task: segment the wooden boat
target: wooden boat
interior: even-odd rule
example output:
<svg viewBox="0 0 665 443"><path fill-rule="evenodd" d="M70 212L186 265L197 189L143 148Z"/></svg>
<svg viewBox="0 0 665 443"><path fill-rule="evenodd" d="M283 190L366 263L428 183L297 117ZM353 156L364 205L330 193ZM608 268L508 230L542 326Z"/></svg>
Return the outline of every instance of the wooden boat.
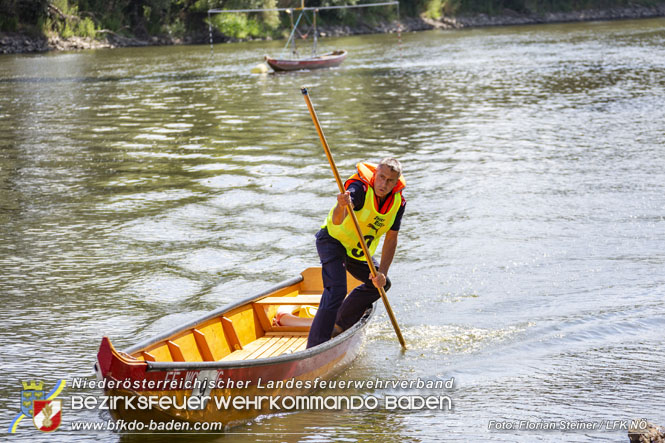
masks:
<svg viewBox="0 0 665 443"><path fill-rule="evenodd" d="M347 54L347 50L339 50L316 56L300 59L278 59L272 58L266 55L265 58L266 63L275 71L288 71L326 68L339 66L344 60Z"/></svg>
<svg viewBox="0 0 665 443"><path fill-rule="evenodd" d="M156 423L178 423L188 425L215 422L226 427L272 411L268 401L240 408L227 403L220 406L219 400L239 397L250 402L258 396L293 396L312 392L318 385L317 379L328 378L350 363L357 353L361 343L364 329L374 311L370 308L358 323L329 341L310 349L305 349L309 326L274 326L272 321L279 307L285 305L318 306L323 288L320 268L308 268L297 277L283 282L257 295L211 312L195 320L142 342L123 351L116 351L108 337L103 337L97 357L96 371L105 395L118 401L109 401L111 415L117 420L136 421L152 426ZM348 275L348 292L361 283Z"/></svg>
<svg viewBox="0 0 665 443"><path fill-rule="evenodd" d="M319 11L386 6L397 6L397 16L399 16L399 2L395 0L371 3L348 5L334 5L305 7L305 0L301 0L301 6L294 8L256 8L234 9L220 9L214 8L207 11L209 15L214 14L220 14L239 13L244 14L274 12L286 12L289 16L292 30L281 54L284 54L290 46L292 55L297 56L296 41L299 36L305 39L312 34L312 55L308 58L300 59L296 57L275 59L265 55L265 60L276 72L333 67L337 66L343 62L347 54L346 50L336 51L317 56L318 31L317 26L317 15ZM311 23L312 27L303 34L299 30L300 21L308 11L312 13ZM212 37L212 20L208 20L209 32ZM262 73L265 67L255 67L257 73ZM294 13L299 13L298 17L294 21Z"/></svg>

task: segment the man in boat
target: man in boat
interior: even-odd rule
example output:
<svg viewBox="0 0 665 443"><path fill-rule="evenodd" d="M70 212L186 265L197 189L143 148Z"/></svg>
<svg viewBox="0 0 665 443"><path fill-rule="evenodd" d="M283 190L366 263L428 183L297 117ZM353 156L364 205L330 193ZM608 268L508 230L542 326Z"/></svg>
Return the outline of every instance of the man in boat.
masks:
<svg viewBox="0 0 665 443"><path fill-rule="evenodd" d="M379 164L361 163L357 164L357 172L345 182L345 192L337 195L337 203L330 211L324 225L316 235L316 244L322 267L322 277L324 289L319 307L312 324L308 339L308 348L318 345L350 327L360 319L367 308L380 297L378 289L382 287L387 291L392 286L387 274L395 253L401 221L406 202L401 192L405 186L401 164L395 158L385 158ZM380 238L385 234L380 265L374 260L378 276L372 278L351 217L347 212L347 205L352 205L371 255L375 253ZM345 298L347 290L346 271L364 283L356 288Z"/></svg>

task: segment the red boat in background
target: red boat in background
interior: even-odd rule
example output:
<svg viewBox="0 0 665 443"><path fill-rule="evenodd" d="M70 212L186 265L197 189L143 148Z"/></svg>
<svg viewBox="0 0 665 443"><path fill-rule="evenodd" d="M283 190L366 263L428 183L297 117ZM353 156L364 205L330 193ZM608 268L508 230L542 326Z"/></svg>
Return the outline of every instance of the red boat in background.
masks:
<svg viewBox="0 0 665 443"><path fill-rule="evenodd" d="M321 55L317 54L317 46L319 33L317 27L317 15L320 11L356 8L363 8L383 6L397 6L397 17L399 17L399 2L395 0L363 4L305 7L305 0L301 0L301 7L291 8L260 8L238 9L209 9L207 14L226 14L230 13L251 14L277 12L286 12L289 16L292 30L279 58L273 58L266 55L264 60L275 72L284 71L307 70L340 66L347 54L347 50L338 50ZM298 38L306 39L311 35L312 37L311 55L301 59L295 44ZM299 30L299 26L306 12L312 12L311 27L304 33ZM261 64L251 71L259 74L267 72L267 68ZM212 21L208 19L210 36L212 36ZM295 21L294 13L300 13ZM307 17L304 21L310 21Z"/></svg>
<svg viewBox="0 0 665 443"><path fill-rule="evenodd" d="M275 71L288 71L326 68L339 66L344 60L347 54L347 50L339 50L321 55L308 58L298 59L278 59L272 58L267 55L265 57L266 63Z"/></svg>

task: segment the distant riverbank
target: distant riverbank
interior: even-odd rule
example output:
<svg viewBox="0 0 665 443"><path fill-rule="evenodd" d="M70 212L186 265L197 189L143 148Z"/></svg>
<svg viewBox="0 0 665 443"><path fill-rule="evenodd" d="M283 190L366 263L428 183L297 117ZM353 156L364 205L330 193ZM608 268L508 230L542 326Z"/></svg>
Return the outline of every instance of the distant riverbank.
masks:
<svg viewBox="0 0 665 443"><path fill-rule="evenodd" d="M506 9L502 14L495 15L481 14L446 17L436 20L420 17L406 17L397 22L385 22L371 25L363 24L355 26L323 26L319 28L322 36L335 36L398 32L409 32L436 29L457 29L496 26L505 26L535 24L590 21L604 21L661 17L665 16L665 4L653 6L635 6L567 12L553 12L538 14L525 14ZM127 37L111 32L104 32L99 39L75 37L65 39L57 36L47 37L34 37L22 34L10 33L0 33L0 54L23 53L36 53L52 51L62 51L140 46L186 44L202 44L209 43L208 30L202 30L199 34L189 35L182 39L165 36L154 36L147 40ZM212 37L215 43L239 41L216 34Z"/></svg>

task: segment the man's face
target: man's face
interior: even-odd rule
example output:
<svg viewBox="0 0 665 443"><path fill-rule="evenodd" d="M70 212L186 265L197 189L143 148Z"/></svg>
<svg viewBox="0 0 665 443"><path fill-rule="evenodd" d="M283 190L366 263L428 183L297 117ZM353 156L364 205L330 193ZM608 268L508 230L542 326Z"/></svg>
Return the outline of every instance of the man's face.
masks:
<svg viewBox="0 0 665 443"><path fill-rule="evenodd" d="M384 198L392 190L399 180L399 176L398 172L394 171L385 165L379 165L375 172L374 181L374 188L376 195L380 198Z"/></svg>

